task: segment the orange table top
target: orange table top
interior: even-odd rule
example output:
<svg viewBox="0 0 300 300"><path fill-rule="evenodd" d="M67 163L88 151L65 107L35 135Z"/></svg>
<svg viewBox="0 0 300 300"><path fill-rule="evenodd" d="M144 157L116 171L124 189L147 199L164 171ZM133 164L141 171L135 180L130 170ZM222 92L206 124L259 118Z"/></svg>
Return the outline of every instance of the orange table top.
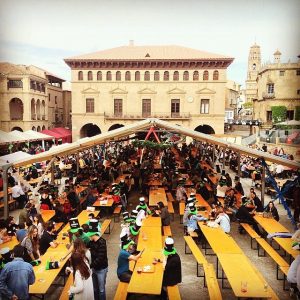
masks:
<svg viewBox="0 0 300 300"><path fill-rule="evenodd" d="M274 219L272 218L264 218L263 215L256 214L254 217L255 221L268 233L283 232L289 232L289 230L284 227L284 226Z"/></svg>
<svg viewBox="0 0 300 300"><path fill-rule="evenodd" d="M282 238L276 237L274 238L273 238L280 246L283 249L294 258L296 258L299 254L300 256L300 250L294 250L292 247L292 245L294 241L290 238Z"/></svg>
<svg viewBox="0 0 300 300"><path fill-rule="evenodd" d="M161 219L160 217L154 217L150 216L148 217L142 221L142 227L160 227L162 226Z"/></svg>
<svg viewBox="0 0 300 300"><path fill-rule="evenodd" d="M164 188L158 188L154 189L150 189L149 196L149 206L156 206L159 201L163 202L164 205L167 206L167 199L166 194Z"/></svg>
<svg viewBox="0 0 300 300"><path fill-rule="evenodd" d="M162 247L162 240L161 227L151 227L145 226L147 227L141 226L140 231L138 238L137 249L140 251L144 249L146 249L154 251L161 251Z"/></svg>
<svg viewBox="0 0 300 300"><path fill-rule="evenodd" d="M112 198L108 198L107 200L102 200L98 199L94 202L93 206L98 207L110 207L112 206L114 202Z"/></svg>
<svg viewBox="0 0 300 300"><path fill-rule="evenodd" d="M40 212L44 221L44 222L48 222L55 214L55 210L41 210Z"/></svg>

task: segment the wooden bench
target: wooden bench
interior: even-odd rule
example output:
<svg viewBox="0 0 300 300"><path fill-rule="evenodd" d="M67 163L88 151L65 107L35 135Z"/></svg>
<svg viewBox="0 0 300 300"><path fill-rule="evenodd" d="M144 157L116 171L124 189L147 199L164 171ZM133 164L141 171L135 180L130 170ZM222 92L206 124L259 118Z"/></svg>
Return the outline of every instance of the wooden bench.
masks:
<svg viewBox="0 0 300 300"><path fill-rule="evenodd" d="M128 283L120 282L119 282L114 298L114 300L126 300L127 296Z"/></svg>
<svg viewBox="0 0 300 300"><path fill-rule="evenodd" d="M249 235L251 239L251 249L254 249L253 246L253 240L255 240L260 237L251 226L252 225L250 225L246 223L240 223L240 224L243 228ZM258 249L256 248L255 248L256 251Z"/></svg>
<svg viewBox="0 0 300 300"><path fill-rule="evenodd" d="M185 209L185 204L184 202L180 202L179 205L179 210L180 220L180 224L184 223L183 222L183 217Z"/></svg>
<svg viewBox="0 0 300 300"><path fill-rule="evenodd" d="M173 203L169 201L167 202L168 206L168 211L171 215L172 217L173 222L174 220L174 210Z"/></svg>
<svg viewBox="0 0 300 300"><path fill-rule="evenodd" d="M119 222L120 218L120 214L121 212L122 206L118 206L114 209L113 214L114 222Z"/></svg>
<svg viewBox="0 0 300 300"><path fill-rule="evenodd" d="M173 285L175 286L167 286L168 299L171 300L181 300L181 298L179 290L178 285Z"/></svg>
<svg viewBox="0 0 300 300"><path fill-rule="evenodd" d="M281 271L283 274L283 290L287 290L285 284L286 282L286 278L289 270L289 266L281 266L279 267Z"/></svg>
<svg viewBox="0 0 300 300"><path fill-rule="evenodd" d="M163 226L163 235L166 236L172 237L170 236L172 236L171 227L169 226Z"/></svg>
<svg viewBox="0 0 300 300"><path fill-rule="evenodd" d="M8 210L10 210L10 207L13 207L13 209L16 209L16 200L12 199L8 200ZM0 209L4 208L4 203L2 200L0 204Z"/></svg>
<svg viewBox="0 0 300 300"><path fill-rule="evenodd" d="M111 219L105 219L101 225L101 233L104 234L110 234L110 227ZM107 230L108 227L108 232L106 232Z"/></svg>
<svg viewBox="0 0 300 300"><path fill-rule="evenodd" d="M214 264L207 263L203 265L204 271L204 283L206 287L207 285L210 300L221 300L222 298L222 296L216 275L213 265Z"/></svg>
<svg viewBox="0 0 300 300"><path fill-rule="evenodd" d="M202 265L207 264L207 261L205 257L191 236L184 236L185 244L185 254L193 254L196 260L197 264L197 277L204 277L199 274L199 265ZM187 245L191 251L192 252L187 252Z"/></svg>
<svg viewBox="0 0 300 300"><path fill-rule="evenodd" d="M73 283L73 275L74 274L70 273L66 282L63 289L61 294L59 300L69 300L69 297L68 292L70 288Z"/></svg>
<svg viewBox="0 0 300 300"><path fill-rule="evenodd" d="M166 194L168 201L173 202L175 201L173 195L172 196L171 192L167 192Z"/></svg>

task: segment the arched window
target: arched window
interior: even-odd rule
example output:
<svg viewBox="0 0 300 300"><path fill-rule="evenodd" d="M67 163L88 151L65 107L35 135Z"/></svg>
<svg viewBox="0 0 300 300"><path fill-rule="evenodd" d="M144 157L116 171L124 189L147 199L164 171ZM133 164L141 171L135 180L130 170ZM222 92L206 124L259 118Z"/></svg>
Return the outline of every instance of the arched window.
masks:
<svg viewBox="0 0 300 300"><path fill-rule="evenodd" d="M118 71L116 73L116 81L121 81L121 73L122 72Z"/></svg>
<svg viewBox="0 0 300 300"><path fill-rule="evenodd" d="M183 75L183 79L184 81L188 81L189 79L189 72L188 71L184 71Z"/></svg>
<svg viewBox="0 0 300 300"><path fill-rule="evenodd" d="M219 73L216 69L213 73L213 80L218 80L219 78Z"/></svg>
<svg viewBox="0 0 300 300"><path fill-rule="evenodd" d="M206 69L203 73L203 80L209 80L209 73Z"/></svg>
<svg viewBox="0 0 300 300"><path fill-rule="evenodd" d="M93 75L92 71L88 71L88 81L92 81L93 79Z"/></svg>
<svg viewBox="0 0 300 300"><path fill-rule="evenodd" d="M99 71L97 73L97 81L102 81L102 73L103 72Z"/></svg>
<svg viewBox="0 0 300 300"><path fill-rule="evenodd" d="M37 121L38 120L42 119L41 118L41 103L39 99L37 99L36 106Z"/></svg>
<svg viewBox="0 0 300 300"><path fill-rule="evenodd" d="M111 81L112 79L111 71L108 71L106 74L106 79L107 81Z"/></svg>
<svg viewBox="0 0 300 300"><path fill-rule="evenodd" d="M159 81L160 80L160 76L159 71L155 71L154 74L154 81Z"/></svg>
<svg viewBox="0 0 300 300"><path fill-rule="evenodd" d="M83 73L84 72L80 71L78 73L78 80L82 81L83 79Z"/></svg>
<svg viewBox="0 0 300 300"><path fill-rule="evenodd" d="M31 102L31 118L32 120L36 120L35 104L35 101L32 97Z"/></svg>
<svg viewBox="0 0 300 300"><path fill-rule="evenodd" d="M46 128L44 124L42 127L42 130L45 130Z"/></svg>
<svg viewBox="0 0 300 300"><path fill-rule="evenodd" d="M144 74L144 81L150 81L150 72L148 71L147 70Z"/></svg>
<svg viewBox="0 0 300 300"><path fill-rule="evenodd" d="M179 79L179 72L177 71L176 70L173 74L173 79L174 81L178 81Z"/></svg>
<svg viewBox="0 0 300 300"><path fill-rule="evenodd" d="M131 79L131 75L130 71L126 71L125 76L125 81L130 81Z"/></svg>
<svg viewBox="0 0 300 300"><path fill-rule="evenodd" d="M36 131L36 127L34 125L32 128L33 131Z"/></svg>
<svg viewBox="0 0 300 300"><path fill-rule="evenodd" d="M37 132L40 132L41 131L41 127L39 125L37 128Z"/></svg>
<svg viewBox="0 0 300 300"><path fill-rule="evenodd" d="M12 98L9 103L10 115L10 119L13 120L23 120L23 103L21 99L17 98Z"/></svg>
<svg viewBox="0 0 300 300"><path fill-rule="evenodd" d="M166 71L164 73L164 81L169 81L169 73L170 72Z"/></svg>
<svg viewBox="0 0 300 300"><path fill-rule="evenodd" d="M199 79L199 72L198 71L194 71L193 74L193 81L198 81Z"/></svg>
<svg viewBox="0 0 300 300"><path fill-rule="evenodd" d="M135 81L140 81L140 73L141 72L137 71L135 73Z"/></svg>

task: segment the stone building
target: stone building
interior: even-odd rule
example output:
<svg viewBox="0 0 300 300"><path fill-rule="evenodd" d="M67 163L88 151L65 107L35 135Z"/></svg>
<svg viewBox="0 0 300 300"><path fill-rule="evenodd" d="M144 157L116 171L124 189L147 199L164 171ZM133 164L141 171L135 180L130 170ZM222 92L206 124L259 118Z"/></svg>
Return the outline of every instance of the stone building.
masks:
<svg viewBox="0 0 300 300"><path fill-rule="evenodd" d="M241 85L231 80L228 80L226 84L225 103L225 122L236 119L238 115L240 104L240 89Z"/></svg>
<svg viewBox="0 0 300 300"><path fill-rule="evenodd" d="M64 80L40 68L33 66L19 65L3 62L0 65L0 130L7 131L17 130L24 131L32 129L38 131L55 127L64 126L63 119L63 100L62 83Z"/></svg>
<svg viewBox="0 0 300 300"><path fill-rule="evenodd" d="M227 79L226 72L228 66L232 63L233 58L178 46L134 46L132 41L129 46L124 46L69 58L65 59L72 72L72 126L73 142L81 137L90 136L129 124L138 120L150 117L155 117L207 133L216 133L220 134L224 132L225 96L225 90Z"/></svg>

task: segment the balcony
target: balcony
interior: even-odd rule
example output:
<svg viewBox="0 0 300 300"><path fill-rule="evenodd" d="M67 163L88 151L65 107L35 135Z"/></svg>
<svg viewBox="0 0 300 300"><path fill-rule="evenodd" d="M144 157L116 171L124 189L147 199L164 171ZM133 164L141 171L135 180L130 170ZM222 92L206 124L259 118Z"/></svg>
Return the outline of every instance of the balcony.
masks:
<svg viewBox="0 0 300 300"><path fill-rule="evenodd" d="M265 99L271 99L275 98L275 93L273 92L274 93L263 92L262 96L264 100Z"/></svg>
<svg viewBox="0 0 300 300"><path fill-rule="evenodd" d="M37 116L36 114L32 114L31 118L32 120L36 120Z"/></svg>
<svg viewBox="0 0 300 300"><path fill-rule="evenodd" d="M188 120L191 118L190 113L175 113L177 114L172 113L168 113L164 112L165 113L160 112L152 113L132 113L128 112L128 113L122 115L120 114L114 114L104 113L104 118L108 120L141 120L147 118L156 118L166 120Z"/></svg>
<svg viewBox="0 0 300 300"><path fill-rule="evenodd" d="M46 116L44 115L42 115L42 120L46 120Z"/></svg>

